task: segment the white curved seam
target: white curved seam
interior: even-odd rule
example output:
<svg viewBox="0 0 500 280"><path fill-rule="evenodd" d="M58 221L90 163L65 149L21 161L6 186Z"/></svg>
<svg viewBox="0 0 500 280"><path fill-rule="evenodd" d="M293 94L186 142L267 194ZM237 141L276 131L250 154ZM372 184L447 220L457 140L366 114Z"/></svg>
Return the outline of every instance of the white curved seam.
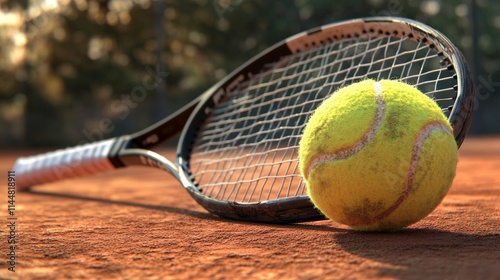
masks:
<svg viewBox="0 0 500 280"><path fill-rule="evenodd" d="M432 132L437 131L443 131L449 134L452 134L448 126L442 123L438 122L433 122L426 125L419 133L415 142L413 146L411 158L411 162L410 167L408 173L408 179L405 186L405 190L409 192L412 187L414 178L419 160L422 147L425 140L429 137Z"/></svg>
<svg viewBox="0 0 500 280"><path fill-rule="evenodd" d="M306 171L305 178L307 179L311 171L317 166L322 163L344 159L354 155L360 151L374 138L382 123L382 120L385 114L385 110L386 106L383 100L382 96L383 90L382 85L378 82L374 82L373 87L375 92L377 108L375 114L372 124L367 132L356 143L349 147L338 150L331 153L319 155L315 158L311 160Z"/></svg>

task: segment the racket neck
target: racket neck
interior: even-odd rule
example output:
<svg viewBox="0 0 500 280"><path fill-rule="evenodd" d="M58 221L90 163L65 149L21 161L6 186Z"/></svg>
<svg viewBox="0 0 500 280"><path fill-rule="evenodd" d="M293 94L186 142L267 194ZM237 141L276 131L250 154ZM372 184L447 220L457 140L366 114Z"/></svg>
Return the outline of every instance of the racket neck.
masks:
<svg viewBox="0 0 500 280"><path fill-rule="evenodd" d="M120 158L120 152L124 150L125 149L130 148L133 144L133 143L130 139L132 138L128 135L124 135L126 136L117 137L111 149L108 157L111 163L117 168L119 168L127 166Z"/></svg>

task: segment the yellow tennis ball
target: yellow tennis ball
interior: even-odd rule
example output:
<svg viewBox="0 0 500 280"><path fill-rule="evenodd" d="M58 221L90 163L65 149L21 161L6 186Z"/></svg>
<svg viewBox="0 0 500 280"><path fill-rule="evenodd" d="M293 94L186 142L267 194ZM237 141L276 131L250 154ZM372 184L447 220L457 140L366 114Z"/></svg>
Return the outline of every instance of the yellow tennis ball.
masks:
<svg viewBox="0 0 500 280"><path fill-rule="evenodd" d="M308 194L315 205L324 215L333 220L359 230L396 230L417 222L434 210L449 190L455 174L458 157L457 147L450 124L440 108L434 101L410 85L400 82L388 80L365 80L340 89L318 107L308 121L299 147L300 171L306 182Z"/></svg>

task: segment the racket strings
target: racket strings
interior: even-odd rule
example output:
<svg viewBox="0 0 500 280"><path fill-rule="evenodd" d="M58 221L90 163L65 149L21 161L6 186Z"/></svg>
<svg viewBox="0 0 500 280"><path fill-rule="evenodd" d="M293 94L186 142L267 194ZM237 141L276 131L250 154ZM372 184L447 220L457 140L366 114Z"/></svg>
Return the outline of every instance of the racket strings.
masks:
<svg viewBox="0 0 500 280"><path fill-rule="evenodd" d="M190 160L191 171L203 194L216 200L242 202L258 202L296 196L306 195L306 188L299 171L297 151L302 131L310 115L321 102L339 88L367 78L379 79L397 79L413 85L429 96L435 99L444 110L453 104L455 80L452 72L439 62L443 59L436 50L421 42L410 41L406 36L400 38L369 34L357 38L345 39L321 45L292 54L263 67L264 71L239 84L235 89L225 95L222 101L214 108L200 129Z"/></svg>

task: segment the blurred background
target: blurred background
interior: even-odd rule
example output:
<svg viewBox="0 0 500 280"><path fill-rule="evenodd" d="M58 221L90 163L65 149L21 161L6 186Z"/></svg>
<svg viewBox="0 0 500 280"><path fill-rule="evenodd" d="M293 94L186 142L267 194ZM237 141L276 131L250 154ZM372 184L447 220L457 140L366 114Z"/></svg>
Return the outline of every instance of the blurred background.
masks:
<svg viewBox="0 0 500 280"><path fill-rule="evenodd" d="M0 0L0 149L66 147L135 132L165 117L191 100L234 69L268 47L296 33L321 25L337 21L367 16L394 16L411 18L425 23L441 31L463 51L473 71L477 89L475 114L470 135L500 134L500 1L494 0L366 0L362 1L344 0L335 1L313 0L274 1L262 0L7 0Z"/></svg>

